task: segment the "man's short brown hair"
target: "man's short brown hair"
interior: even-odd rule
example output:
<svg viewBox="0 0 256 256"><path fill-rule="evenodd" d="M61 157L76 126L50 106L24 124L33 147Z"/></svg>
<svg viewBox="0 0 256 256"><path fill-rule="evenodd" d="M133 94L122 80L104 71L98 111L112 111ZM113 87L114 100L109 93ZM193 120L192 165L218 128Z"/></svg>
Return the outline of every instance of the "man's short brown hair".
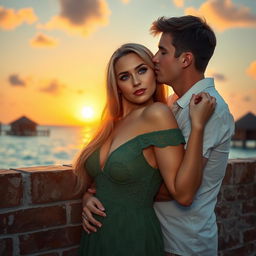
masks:
<svg viewBox="0 0 256 256"><path fill-rule="evenodd" d="M195 60L195 65L196 69L200 72L204 72L207 66L209 61L213 54L216 44L216 38L214 32L206 22L206 21L198 17L190 15L185 16L168 18L164 17L161 17L157 20L153 22L150 30L153 35L161 33L165 33L169 34L172 38L172 44L175 48L175 57L179 57L183 52L192 52L194 56Z"/></svg>

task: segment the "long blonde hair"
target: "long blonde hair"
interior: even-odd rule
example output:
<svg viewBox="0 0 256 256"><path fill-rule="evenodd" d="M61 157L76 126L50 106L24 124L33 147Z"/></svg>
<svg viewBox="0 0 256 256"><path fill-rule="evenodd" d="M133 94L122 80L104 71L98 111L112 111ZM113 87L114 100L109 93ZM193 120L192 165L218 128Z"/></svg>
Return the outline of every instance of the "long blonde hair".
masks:
<svg viewBox="0 0 256 256"><path fill-rule="evenodd" d="M154 69L154 65L152 61L153 55L151 51L144 46L139 44L132 43L128 43L123 45L115 51L111 57L107 66L106 82L106 86L107 94L106 104L103 111L101 120L101 124L98 130L91 140L79 154L74 163L73 168L74 173L77 175L77 179L76 190L79 192L86 190L88 183L89 177L85 167L85 163L87 159L94 151L102 146L106 141L112 132L113 131L115 122L122 116L122 105L121 98L118 93L118 88L116 80L115 71L115 65L118 59L130 53L134 53L138 55L150 68ZM155 93L153 95L153 100L161 102L166 103L167 93L166 88L162 85L157 85Z"/></svg>

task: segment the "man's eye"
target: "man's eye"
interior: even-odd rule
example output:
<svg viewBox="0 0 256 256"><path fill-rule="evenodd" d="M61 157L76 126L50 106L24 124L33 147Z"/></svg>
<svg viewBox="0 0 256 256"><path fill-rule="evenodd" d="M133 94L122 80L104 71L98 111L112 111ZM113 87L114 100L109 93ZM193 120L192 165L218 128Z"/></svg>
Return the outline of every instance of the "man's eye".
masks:
<svg viewBox="0 0 256 256"><path fill-rule="evenodd" d="M167 53L165 51L161 51L161 55L165 55Z"/></svg>
<svg viewBox="0 0 256 256"><path fill-rule="evenodd" d="M129 77L128 75L123 75L118 78L122 81L126 81Z"/></svg>
<svg viewBox="0 0 256 256"><path fill-rule="evenodd" d="M147 72L148 68L146 67L141 67L138 71L139 74L143 74Z"/></svg>

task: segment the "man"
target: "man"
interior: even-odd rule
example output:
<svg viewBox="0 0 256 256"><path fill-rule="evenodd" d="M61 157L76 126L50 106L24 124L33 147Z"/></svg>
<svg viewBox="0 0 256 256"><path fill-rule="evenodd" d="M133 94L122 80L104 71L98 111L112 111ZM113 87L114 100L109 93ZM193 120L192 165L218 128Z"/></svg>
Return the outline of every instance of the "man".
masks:
<svg viewBox="0 0 256 256"><path fill-rule="evenodd" d="M191 16L184 16L182 17L169 19L161 18L154 22L151 28L153 34L162 33L159 45L159 50L154 57L155 67L158 81L170 85L173 89L175 93L175 98L179 98L173 103L173 111L179 126L187 141L190 132L189 107L189 101L192 95L204 91L215 97L217 103L215 111L213 115L207 124L204 132L203 155L204 168L202 180L199 188L194 197L193 203L188 207L184 207L173 201L155 203L155 210L161 223L167 255L175 255L190 256L194 255L207 256L213 256L217 255L217 228L214 210L222 180L224 176L227 163L231 137L234 129L234 122L227 105L214 87L214 81L210 78L204 78L204 73L208 63L214 51L216 43L216 39L213 31L204 21L197 17Z"/></svg>
<svg viewBox="0 0 256 256"><path fill-rule="evenodd" d="M187 141L191 129L189 115L189 102L192 94L197 94L201 92L206 92L215 97L217 102L215 112L206 125L204 135L203 158L204 168L201 182L194 184L195 191L189 206L182 206L175 201L156 202L154 207L161 224L162 228L165 246L166 256L176 255L187 256L217 256L217 227L214 211L220 186L225 173L228 157L231 136L234 129L234 120L230 113L227 105L214 87L214 81L210 78L204 78L204 73L209 61L213 54L216 44L216 39L213 31L204 21L197 17L193 16L184 16L167 19L163 17L154 22L150 30L154 34L162 33L159 43L159 49L153 58L157 79L160 83L164 83L172 87L175 93L171 100L172 102L172 109L185 138ZM84 216L91 221L83 224L85 229L96 230L92 224L100 226L100 223L93 219L91 212L104 216L104 208L98 200L87 193L84 197ZM161 200L161 192L159 197Z"/></svg>

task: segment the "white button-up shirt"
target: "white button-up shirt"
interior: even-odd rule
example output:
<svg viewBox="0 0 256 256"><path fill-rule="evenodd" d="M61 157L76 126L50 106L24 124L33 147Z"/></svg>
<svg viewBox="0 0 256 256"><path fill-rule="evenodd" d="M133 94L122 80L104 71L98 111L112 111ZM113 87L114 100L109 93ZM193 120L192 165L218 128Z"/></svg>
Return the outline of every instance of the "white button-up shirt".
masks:
<svg viewBox="0 0 256 256"><path fill-rule="evenodd" d="M203 176L202 183L197 193L191 206L187 207L179 205L176 201L162 202L156 202L154 207L161 224L164 238L165 250L183 256L217 256L217 228L214 210L217 200L217 196L225 173L228 157L231 137L234 131L234 119L230 112L226 103L216 90L214 84L213 78L205 78L196 83L195 85L173 104L172 109L181 130L187 143L191 131L191 127L189 115L189 104L192 94L196 94L203 91L208 93L216 98L217 105L213 114L206 125L204 133L203 152L203 156L208 159L207 163L203 171Z"/></svg>

